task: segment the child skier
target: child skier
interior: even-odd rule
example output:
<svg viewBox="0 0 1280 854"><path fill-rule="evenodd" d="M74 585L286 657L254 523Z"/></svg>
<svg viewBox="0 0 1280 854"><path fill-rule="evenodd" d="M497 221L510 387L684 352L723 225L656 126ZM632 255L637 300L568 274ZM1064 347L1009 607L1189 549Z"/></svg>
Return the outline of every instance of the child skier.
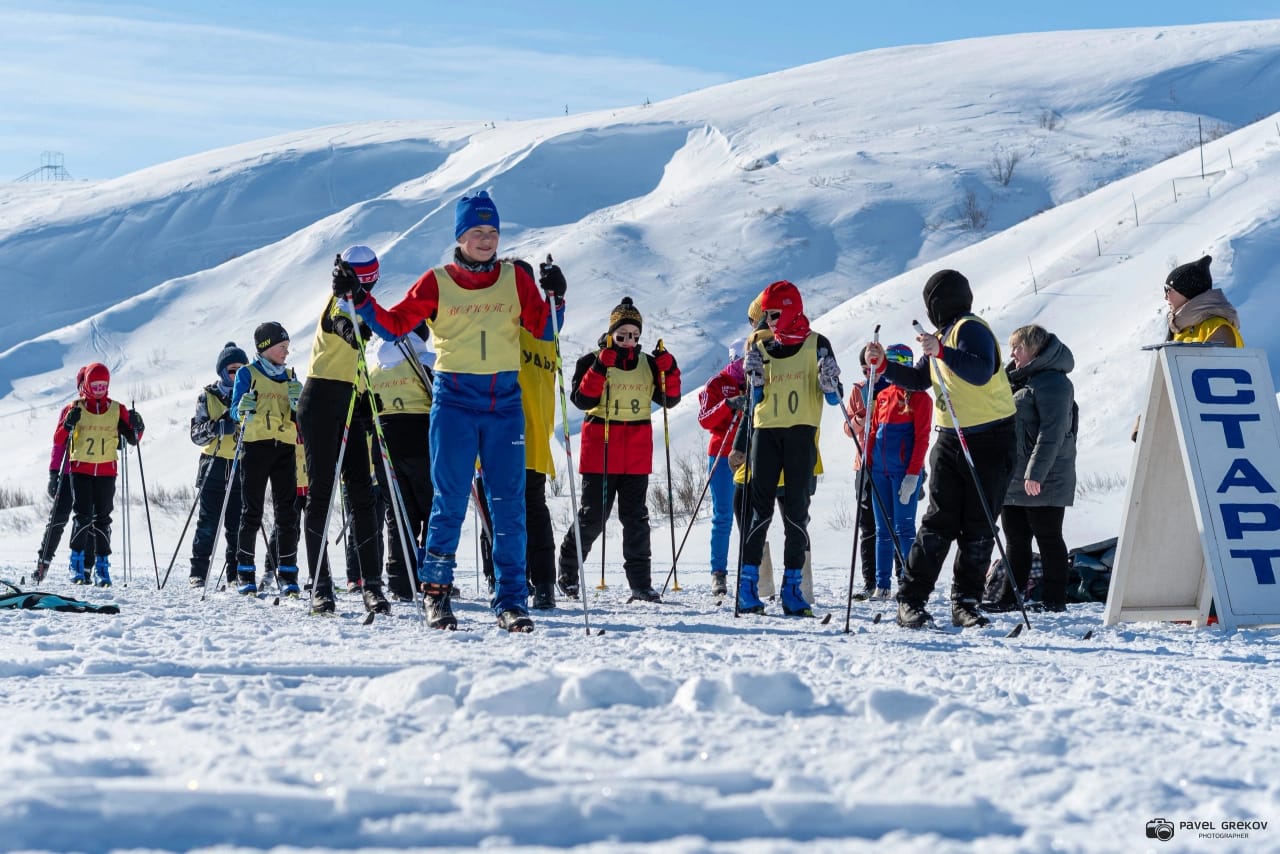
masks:
<svg viewBox="0 0 1280 854"><path fill-rule="evenodd" d="M876 584L872 598L883 600L891 598L890 584L895 564L894 537L905 554L915 539L915 522L920 480L931 431L933 402L927 392L909 390L899 385L889 384L875 396L866 453L869 463L870 485L875 490L871 502L875 525L876 543L875 562ZM889 362L910 367L913 363L913 353L906 344L896 344L886 348L886 357Z"/></svg>
<svg viewBox="0 0 1280 854"><path fill-rule="evenodd" d="M198 513L190 563L189 583L193 588L205 585L221 510L225 499L225 564L229 581L236 570L236 540L241 509L240 477L229 478L236 449L239 426L230 416L231 396L235 376L249 361L246 353L232 342L227 342L215 362L216 382L204 387L198 396L195 414L190 423L190 436L193 443L201 447L196 484L198 491Z"/></svg>
<svg viewBox="0 0 1280 854"><path fill-rule="evenodd" d="M784 579L780 596L785 615L812 616L813 612L802 591L803 566L809 546L807 527L810 498L809 484L817 463L817 436L823 398L832 405L838 405L839 369L827 338L811 331L798 289L791 282L779 281L766 288L760 300L772 339L749 346L744 357L744 373L758 403L753 407L748 465L751 505L738 596L740 611L763 611L757 592L759 565L781 474L787 486L784 501Z"/></svg>
<svg viewBox="0 0 1280 854"><path fill-rule="evenodd" d="M425 543L433 496L429 446L425 438L429 435L431 402L430 375L433 358L426 346L429 335L427 324L421 323L400 342L378 341L370 369L371 388L380 402L382 428L407 517L406 541L411 545L410 563L406 564L400 541L400 529L394 507L388 506L386 514L386 568L391 595L396 601L413 602L420 550Z"/></svg>
<svg viewBox="0 0 1280 854"><path fill-rule="evenodd" d="M733 451L735 437L749 401L742 365L742 355L745 339L740 339L729 347L729 362L723 370L709 381L699 394L699 423L709 434L707 467L712 505L712 522L710 550L711 594L717 597L726 596L728 554L734 519L734 468L727 459Z"/></svg>
<svg viewBox="0 0 1280 854"><path fill-rule="evenodd" d="M271 485L275 523L278 528L277 576L283 595L299 596L297 557L298 520L295 502L297 493L296 460L297 429L294 415L303 386L286 366L290 336L278 322L264 322L255 329L254 338L257 358L237 371L232 392L231 418L238 422L243 433L240 469L242 510L237 539L237 593L254 596L257 592L255 553L263 512L267 483Z"/></svg>
<svg viewBox="0 0 1280 854"><path fill-rule="evenodd" d="M33 583L40 584L46 576L72 510L72 495L68 462L65 445L60 453L55 445L50 465L47 493L52 502L38 554L36 567L33 573ZM78 369L75 382L78 391L82 383L87 366ZM92 564L91 540L85 557L86 565Z"/></svg>
<svg viewBox="0 0 1280 854"><path fill-rule="evenodd" d="M640 348L643 318L628 296L611 312L607 334L600 337L600 350L588 353L578 360L573 378L571 400L585 412L580 441L581 503L578 514L583 559L602 530L617 498L623 531L624 566L633 601L661 601L651 582L650 533L647 508L648 480L652 469L653 437L650 417L652 403L669 408L677 404L681 394L680 371L671 352L657 348L649 355ZM578 593L579 565L572 527L561 542L559 553L559 583L562 591L572 599ZM659 381L665 373L665 388Z"/></svg>
<svg viewBox="0 0 1280 854"><path fill-rule="evenodd" d="M378 540L380 531L372 485L370 449L366 437L373 431L372 412L365 377L358 375L359 353L371 335L367 326L353 324L349 305L330 295L317 323L307 378L298 405L298 421L304 445L310 490L305 517L305 539L309 569L313 580L312 611L320 614L334 612L333 589L324 528L335 489L335 469L342 444L344 427L350 428L342 459L341 475L350 523L346 537L355 544L356 563L361 581L363 602L368 612L389 613L390 606L382 590L382 572ZM367 291L378 282L380 266L376 254L368 246L352 245L339 256L359 286Z"/></svg>
<svg viewBox="0 0 1280 854"><path fill-rule="evenodd" d="M110 587L110 538L120 438L135 446L144 432L143 418L135 411L108 397L110 376L106 365L94 363L86 367L78 389L81 398L63 409L59 425L54 434L53 458L61 460L64 453L69 461L73 514L73 523L70 541L70 577L73 584L88 584L85 560L86 550L92 547L94 556L93 582L96 586Z"/></svg>
<svg viewBox="0 0 1280 854"><path fill-rule="evenodd" d="M524 269L497 260L500 222L497 208L485 191L461 198L455 206L455 247L452 262L427 271L411 287L403 300L388 310L378 305L348 265L335 265L333 284L335 295L350 295L360 315L380 337L394 339L407 335L422 319L430 322L437 352L430 432L430 448L434 494L424 562L418 569L430 626L443 629L456 628L450 597L458 542L478 455L485 473L495 525L494 556L496 583L492 607L500 627L510 631L532 631L526 605L525 455L519 370L520 358L519 327L540 335L546 326L548 304ZM550 282L550 271L560 272L553 265L543 270L542 281Z"/></svg>

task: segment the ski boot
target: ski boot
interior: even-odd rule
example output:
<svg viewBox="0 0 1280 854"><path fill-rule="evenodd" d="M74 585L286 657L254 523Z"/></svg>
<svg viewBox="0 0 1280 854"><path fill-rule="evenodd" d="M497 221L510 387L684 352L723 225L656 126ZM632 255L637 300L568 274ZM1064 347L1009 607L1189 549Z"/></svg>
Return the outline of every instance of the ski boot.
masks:
<svg viewBox="0 0 1280 854"><path fill-rule="evenodd" d="M277 577L280 594L290 598L299 598L301 591L298 581L298 568L295 566L280 566L277 570Z"/></svg>
<svg viewBox="0 0 1280 854"><path fill-rule="evenodd" d="M803 616L810 617L814 615L812 608L804 598L801 587L802 579L802 569L784 569L783 582L781 590L781 599L784 615L791 616Z"/></svg>
<svg viewBox="0 0 1280 854"><path fill-rule="evenodd" d="M952 625L965 628L982 627L990 625L990 620L980 613L977 600L967 599L961 599L952 601Z"/></svg>
<svg viewBox="0 0 1280 854"><path fill-rule="evenodd" d="M739 613L765 614L765 604L760 600L757 592L760 567L756 565L743 565L741 569L740 578L737 594L738 609Z"/></svg>
<svg viewBox="0 0 1280 854"><path fill-rule="evenodd" d="M576 573L570 576L565 567L561 566L558 571L557 586L562 595L566 598L572 600L577 600L579 596L579 588L578 579Z"/></svg>
<svg viewBox="0 0 1280 854"><path fill-rule="evenodd" d="M37 585L43 581L47 574L50 566L50 562L42 559L38 559L35 571L33 573L33 583Z"/></svg>
<svg viewBox="0 0 1280 854"><path fill-rule="evenodd" d="M723 597L727 595L727 573L723 571L711 572L711 592L714 597Z"/></svg>
<svg viewBox="0 0 1280 854"><path fill-rule="evenodd" d="M534 629L534 623L528 615L516 609L503 610L498 616L497 623L500 628L512 633L531 633Z"/></svg>
<svg viewBox="0 0 1280 854"><path fill-rule="evenodd" d="M310 614L314 616L328 616L335 614L335 603L332 588L321 588L313 591Z"/></svg>
<svg viewBox="0 0 1280 854"><path fill-rule="evenodd" d="M70 580L73 585L87 585L89 582L86 576L83 551L73 551L70 554Z"/></svg>
<svg viewBox="0 0 1280 854"><path fill-rule="evenodd" d="M651 587L647 586L643 588L633 588L628 603L633 602L662 602L660 594Z"/></svg>
<svg viewBox="0 0 1280 854"><path fill-rule="evenodd" d="M536 610L551 610L556 608L554 585L551 581L534 584L534 590L532 598L532 608Z"/></svg>
<svg viewBox="0 0 1280 854"><path fill-rule="evenodd" d="M900 598L896 620L898 625L904 628L915 629L922 629L933 622L931 615L925 609L923 603L911 602Z"/></svg>
<svg viewBox="0 0 1280 854"><path fill-rule="evenodd" d="M391 607L382 590L380 585L365 583L362 588L362 597L367 611L374 614L391 614Z"/></svg>
<svg viewBox="0 0 1280 854"><path fill-rule="evenodd" d="M197 575L191 575L188 580L189 586L197 589L205 587L206 583L205 577Z"/></svg>
<svg viewBox="0 0 1280 854"><path fill-rule="evenodd" d="M453 630L457 628L457 621L452 611L449 585L429 583L423 583L424 608L428 624L431 628L445 630Z"/></svg>
<svg viewBox="0 0 1280 854"><path fill-rule="evenodd" d="M237 568L238 583L236 589L237 593L246 596L256 596L257 592L256 577L256 566L252 565L239 565Z"/></svg>
<svg viewBox="0 0 1280 854"><path fill-rule="evenodd" d="M109 572L110 565L108 557L104 555L99 555L96 559L94 569L94 585L101 588L110 588L112 584Z"/></svg>

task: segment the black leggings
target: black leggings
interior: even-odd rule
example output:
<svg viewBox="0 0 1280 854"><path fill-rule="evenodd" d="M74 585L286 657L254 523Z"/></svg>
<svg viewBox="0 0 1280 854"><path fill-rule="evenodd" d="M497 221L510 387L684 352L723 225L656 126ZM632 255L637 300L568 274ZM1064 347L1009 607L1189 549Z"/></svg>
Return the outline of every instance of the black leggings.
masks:
<svg viewBox="0 0 1280 854"><path fill-rule="evenodd" d="M1006 539L1008 558L1020 592L1026 594L1032 562L1032 539L1038 545L1043 569L1041 599L1047 605L1065 605L1068 558L1062 530L1065 513L1065 507L1029 507L1008 505L1003 508L1001 520Z"/></svg>

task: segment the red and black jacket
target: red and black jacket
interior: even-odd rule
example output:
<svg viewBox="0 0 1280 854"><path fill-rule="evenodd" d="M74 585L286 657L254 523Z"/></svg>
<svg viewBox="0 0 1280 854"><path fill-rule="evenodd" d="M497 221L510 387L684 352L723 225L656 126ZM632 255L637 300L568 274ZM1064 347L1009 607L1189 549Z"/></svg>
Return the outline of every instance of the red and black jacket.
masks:
<svg viewBox="0 0 1280 854"><path fill-rule="evenodd" d="M630 474L649 475L652 470L653 441L651 420L647 419L636 421L608 421L608 475ZM607 370L597 359L597 350L580 357L577 362L573 378L571 400L580 410L589 411L599 405L605 393ZM666 389L659 386L659 372L653 356L637 348L615 348L618 355L617 367L623 370L635 369L641 356L647 360L653 379L652 402L669 409L678 403L681 395L681 377L678 365L666 374ZM589 414L584 418L581 433L579 471L584 474L604 474L605 440L605 419Z"/></svg>

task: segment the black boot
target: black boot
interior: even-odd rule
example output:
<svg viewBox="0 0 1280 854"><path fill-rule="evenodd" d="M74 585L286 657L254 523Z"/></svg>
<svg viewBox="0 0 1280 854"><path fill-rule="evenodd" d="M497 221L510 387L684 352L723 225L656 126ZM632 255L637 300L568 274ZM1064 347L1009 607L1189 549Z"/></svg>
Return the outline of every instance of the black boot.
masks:
<svg viewBox="0 0 1280 854"><path fill-rule="evenodd" d="M574 600L578 599L579 593L579 587L577 575L571 575L567 572L565 567L561 566L558 573L557 586L562 594L568 599Z"/></svg>
<svg viewBox="0 0 1280 854"><path fill-rule="evenodd" d="M449 586L434 584L424 584L424 607L428 624L431 628L445 630L454 630L457 626L457 620L452 611L450 591Z"/></svg>
<svg viewBox="0 0 1280 854"><path fill-rule="evenodd" d="M897 622L899 626L911 629L918 629L923 628L932 622L932 617L925 609L923 604L899 599Z"/></svg>
<svg viewBox="0 0 1280 854"><path fill-rule="evenodd" d="M632 588L629 602L639 601L650 602L662 602L661 597L659 593L651 587L646 587L642 588Z"/></svg>
<svg viewBox="0 0 1280 854"><path fill-rule="evenodd" d="M378 614L391 614L391 607L379 585L365 584L362 589L362 595L367 612Z"/></svg>
<svg viewBox="0 0 1280 854"><path fill-rule="evenodd" d="M322 588L314 590L311 605L311 615L332 615L335 611L335 604L332 588Z"/></svg>
<svg viewBox="0 0 1280 854"><path fill-rule="evenodd" d="M503 611L499 615L497 621L499 627L513 633L531 633L534 629L534 623L528 615L513 609Z"/></svg>
<svg viewBox="0 0 1280 854"><path fill-rule="evenodd" d="M50 566L50 562L42 559L38 559L35 571L33 573L33 583L37 585L43 581L47 574Z"/></svg>
<svg viewBox="0 0 1280 854"><path fill-rule="evenodd" d="M549 582L534 584L532 607L535 610L551 610L556 607L556 603L553 583Z"/></svg>
<svg viewBox="0 0 1280 854"><path fill-rule="evenodd" d="M976 601L967 599L952 601L952 625L967 628L976 627L982 627L990 625L990 620L981 614Z"/></svg>

